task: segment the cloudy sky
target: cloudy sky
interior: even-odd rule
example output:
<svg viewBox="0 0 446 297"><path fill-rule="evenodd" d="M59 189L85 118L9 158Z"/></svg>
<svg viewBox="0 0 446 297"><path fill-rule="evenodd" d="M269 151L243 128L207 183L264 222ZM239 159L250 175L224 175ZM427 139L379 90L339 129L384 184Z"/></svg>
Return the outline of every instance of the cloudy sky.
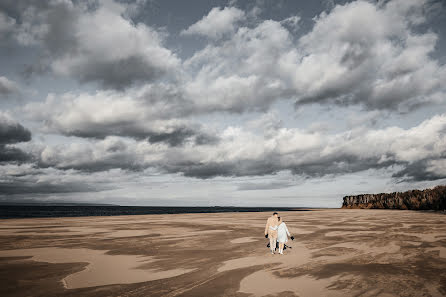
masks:
<svg viewBox="0 0 446 297"><path fill-rule="evenodd" d="M446 182L446 3L440 0L342 1L324 0L292 1L259 1L85 0L1 0L0 5L0 201L63 201L150 205L318 206L339 207L344 195L431 187Z"/></svg>

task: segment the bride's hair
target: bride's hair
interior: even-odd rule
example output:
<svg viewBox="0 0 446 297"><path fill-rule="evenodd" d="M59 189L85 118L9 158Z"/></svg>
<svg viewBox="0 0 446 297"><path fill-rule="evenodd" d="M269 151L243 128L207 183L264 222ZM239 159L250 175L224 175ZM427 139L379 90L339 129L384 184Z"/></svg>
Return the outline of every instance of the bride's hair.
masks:
<svg viewBox="0 0 446 297"><path fill-rule="evenodd" d="M278 218L279 222L281 219L280 215Z"/></svg>

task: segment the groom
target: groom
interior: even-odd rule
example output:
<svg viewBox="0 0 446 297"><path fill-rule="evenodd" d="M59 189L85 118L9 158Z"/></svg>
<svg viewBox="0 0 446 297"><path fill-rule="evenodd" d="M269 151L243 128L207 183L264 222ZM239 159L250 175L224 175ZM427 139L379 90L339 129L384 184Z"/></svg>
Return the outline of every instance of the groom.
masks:
<svg viewBox="0 0 446 297"><path fill-rule="evenodd" d="M272 216L267 219L267 221L265 229L265 238L269 238L270 242L271 253L274 254L275 249L276 245L278 230L277 232L278 222L278 213L274 212Z"/></svg>

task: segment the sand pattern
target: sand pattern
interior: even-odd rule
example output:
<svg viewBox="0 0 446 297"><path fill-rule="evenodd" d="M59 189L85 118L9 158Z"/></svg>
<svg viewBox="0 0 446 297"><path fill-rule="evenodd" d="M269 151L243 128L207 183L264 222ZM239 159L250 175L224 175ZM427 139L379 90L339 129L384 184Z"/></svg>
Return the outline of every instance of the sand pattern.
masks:
<svg viewBox="0 0 446 297"><path fill-rule="evenodd" d="M171 277L186 273L192 271L193 269L151 270L147 269L137 269L143 264L147 264L153 261L153 257L133 255L109 255L106 251L87 249L81 249L53 248L22 249L18 250L0 251L0 257L32 256L31 260L35 261L53 263L67 263L86 262L88 264L84 270L69 275L61 280L65 288L69 289L90 287L114 284L123 284L143 282Z"/></svg>
<svg viewBox="0 0 446 297"><path fill-rule="evenodd" d="M227 296L332 296L378 296L382 297L401 296L446 296L446 215L441 213L379 210L348 210L340 209L281 213L296 240L288 242L292 248L285 250L285 255L271 255L266 247L267 241L263 236L264 224L269 213L242 213L193 214L66 218L0 220L0 280L4 285L0 287L0 296Z"/></svg>

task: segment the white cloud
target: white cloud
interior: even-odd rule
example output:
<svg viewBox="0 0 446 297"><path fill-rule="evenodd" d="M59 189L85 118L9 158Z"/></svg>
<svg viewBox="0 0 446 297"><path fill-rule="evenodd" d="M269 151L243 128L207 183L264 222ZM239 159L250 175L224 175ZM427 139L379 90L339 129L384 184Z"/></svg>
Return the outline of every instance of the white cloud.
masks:
<svg viewBox="0 0 446 297"><path fill-rule="evenodd" d="M245 18L245 12L235 7L224 7L223 9L218 7L214 7L209 13L200 20L181 32L181 34L186 35L190 35L194 34L201 35L214 39L219 39L225 34L234 32L237 23Z"/></svg>
<svg viewBox="0 0 446 297"><path fill-rule="evenodd" d="M242 112L256 110L266 111L273 102L283 98L296 101L299 105L310 103L352 105L361 105L371 109L388 109L406 112L426 104L444 104L446 67L430 56L439 38L432 31L419 31L417 26L427 21L423 11L428 1L401 1L397 0L376 4L361 0L336 6L328 13L324 12L315 18L314 27L306 34L297 40L294 35L300 19L297 15L281 21L263 20L242 24L245 13L236 7L214 8L202 19L185 30L184 34L203 34L211 38L203 49L196 51L192 57L183 61L163 45L165 34L142 23L134 23L126 17L130 6L112 1L100 1L96 9L74 4L67 0L54 3L41 11L31 5L23 14L24 21L21 27L23 43L42 43L53 57L49 60L53 72L75 78L82 82L96 81L106 88L123 89L138 83L150 83L161 79L171 85L176 95L191 104L187 114L209 112ZM109 30L109 24L113 24L113 30Z"/></svg>
<svg viewBox="0 0 446 297"><path fill-rule="evenodd" d="M40 46L44 48L47 62L55 74L71 77L83 83L96 82L107 88L123 89L137 82L144 82L157 80L180 65L179 59L168 49L163 46L166 33L162 33L142 23L133 23L130 19L125 17L129 8L126 4L113 1L102 0L98 1L97 6L93 8L86 3L74 3L70 0L48 2L44 4L28 4L21 15L21 22L15 30L15 37L20 44L27 46Z"/></svg>
<svg viewBox="0 0 446 297"><path fill-rule="evenodd" d="M83 82L98 81L105 85L119 88L128 86L136 81L150 81L158 78L178 66L179 61L171 51L162 46L163 35L142 23L134 24L121 16L125 11L125 7L119 3L102 1L98 9L90 13L86 13L79 17L73 29L75 33L77 46L76 51L63 54L52 63L52 67L55 73L73 76ZM113 24L112 29L109 24Z"/></svg>
<svg viewBox="0 0 446 297"><path fill-rule="evenodd" d="M0 96L2 96L4 98L10 95L19 93L20 92L19 89L18 84L4 76L0 76Z"/></svg>
<svg viewBox="0 0 446 297"><path fill-rule="evenodd" d="M162 171L203 178L218 176L240 176L263 175L290 170L298 175L311 176L339 175L371 169L388 168L394 166L401 168L399 175L420 180L423 175L429 179L433 179L432 172L438 172L437 178L444 178L439 169L432 169L432 162L444 160L446 141L446 113L429 119L414 127L406 129L395 126L379 129L369 130L362 126L343 132L333 134L309 131L296 128L286 128L278 124L270 126L268 133L261 134L256 131L255 123L249 123L246 127L234 126L227 127L216 135L219 139L219 143L196 145L190 143L180 146L172 146L118 137L107 137L102 140L85 143L72 143L68 145L52 146L45 146L34 152L44 165L60 168L71 168L94 171L116 168L139 170L146 168L155 168ZM20 148L31 153L32 144L23 144ZM416 175L406 170L415 166L417 167Z"/></svg>
<svg viewBox="0 0 446 297"><path fill-rule="evenodd" d="M112 90L106 91L99 91L94 94L84 93L78 94L66 93L59 96L50 93L44 102L27 103L23 109L29 119L40 122L43 132L55 133L90 138L104 138L109 135L115 135L143 139L148 139L152 142L165 142L175 146L182 144L186 141L194 141L198 144L214 141L212 135L203 128L201 124L180 117L181 110L175 111L173 107L176 104L181 105L180 99L173 97L172 102L168 101L169 86L163 86L166 88L161 94L166 101L159 100L157 96L162 89L163 85L158 85L154 90L152 85L142 89L133 89L127 93L116 92ZM154 94L156 98L152 101Z"/></svg>
<svg viewBox="0 0 446 297"><path fill-rule="evenodd" d="M186 72L196 74L190 81L186 82L185 89L186 97L193 98L199 109L204 109L210 111L223 111L242 112L248 110L266 110L271 103L281 98L287 91L287 78L283 77L280 67L280 61L283 55L293 46L289 32L276 21L269 20L262 22L253 28L242 27L233 35L221 43L209 45L196 53L189 59L184 62Z"/></svg>
<svg viewBox="0 0 446 297"><path fill-rule="evenodd" d="M301 19L301 17L294 15L295 16L291 16L279 22L283 25L290 28L292 32L296 32L299 28L299 23Z"/></svg>
<svg viewBox="0 0 446 297"><path fill-rule="evenodd" d="M433 32L415 33L413 25L423 22L422 7L427 1L391 1L381 5L363 1L357 1L341 6L337 6L329 13L323 13L317 18L313 29L299 40L299 52L294 56L301 61L292 69L288 63L288 70L294 81L294 86L299 97L297 102L328 102L346 104L363 104L369 108L409 110L420 104L432 101L438 92L445 93L445 88L441 82L446 78L446 68L430 57L436 43L437 37Z"/></svg>
<svg viewBox="0 0 446 297"><path fill-rule="evenodd" d="M336 6L333 10L316 17L313 29L295 42L292 34L287 28L292 23L297 25L299 17L292 17L280 22L269 20L259 22L253 27L241 27L218 42L209 44L184 62L186 73L193 74L184 89L187 98L191 98L204 109L237 112L268 109L271 103L282 98L294 99L298 104L319 103L323 104L360 105L372 110L396 110L404 113L423 105L444 103L446 72L446 67L431 57L438 37L432 31L420 32L414 27L424 22L423 6L428 4L424 1L395 1L379 4L359 0L348 4Z"/></svg>
<svg viewBox="0 0 446 297"><path fill-rule="evenodd" d="M17 146L35 156L40 166L56 168L60 170L105 171L115 168L134 170L153 168L160 171L196 177L267 175L287 171L306 177L338 175L371 169L402 168L394 177L433 180L444 177L446 114L435 116L410 129L392 125L388 127L371 129L362 123L371 123L384 110L404 112L431 103L445 103L446 68L431 56L438 38L436 34L417 27L426 21L422 9L425 1L393 1L374 3L360 0L335 7L315 18L313 28L299 39L295 35L300 19L296 16L280 21L258 19L254 22L243 22L244 12L236 8L216 8L182 33L209 36L208 44L183 61L163 45L165 34L144 24L132 22L127 16L131 12L126 4L103 0L94 8L74 5L69 1L58 1L39 11L32 5L24 13L17 37L22 44L43 46L51 57L50 65L54 73L72 77L82 82L98 82L108 89L94 92L64 92L48 95L45 100L26 104L23 110L25 116L39 124L42 132L74 136L61 145L26 143ZM296 102L302 106L309 103L363 107L372 110L349 118L347 131L330 134L329 123L310 123L307 128L296 128L281 121L280 114L267 113L275 102L281 99ZM265 115L243 126L225 122L222 131L215 131L205 127L207 122L200 122L199 116L222 113L260 112ZM50 18L53 13L66 18Z"/></svg>

